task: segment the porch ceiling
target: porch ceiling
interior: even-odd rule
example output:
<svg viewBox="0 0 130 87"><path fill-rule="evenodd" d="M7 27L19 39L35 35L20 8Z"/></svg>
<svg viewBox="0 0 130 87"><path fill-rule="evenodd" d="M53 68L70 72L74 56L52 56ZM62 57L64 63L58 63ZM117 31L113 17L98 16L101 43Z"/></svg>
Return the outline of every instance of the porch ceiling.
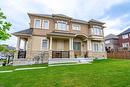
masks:
<svg viewBox="0 0 130 87"><path fill-rule="evenodd" d="M47 36L58 36L62 37L60 36L65 37L75 37L76 34L68 32L65 32L61 31L63 32L57 31L53 31L55 32L48 33Z"/></svg>

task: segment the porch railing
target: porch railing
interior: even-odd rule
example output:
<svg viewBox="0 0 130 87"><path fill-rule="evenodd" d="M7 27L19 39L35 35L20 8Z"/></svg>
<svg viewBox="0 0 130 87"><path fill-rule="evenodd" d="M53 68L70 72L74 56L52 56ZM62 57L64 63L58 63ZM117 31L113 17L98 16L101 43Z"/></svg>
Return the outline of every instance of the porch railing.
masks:
<svg viewBox="0 0 130 87"><path fill-rule="evenodd" d="M52 51L52 58L69 58L70 56L70 55L69 51Z"/></svg>

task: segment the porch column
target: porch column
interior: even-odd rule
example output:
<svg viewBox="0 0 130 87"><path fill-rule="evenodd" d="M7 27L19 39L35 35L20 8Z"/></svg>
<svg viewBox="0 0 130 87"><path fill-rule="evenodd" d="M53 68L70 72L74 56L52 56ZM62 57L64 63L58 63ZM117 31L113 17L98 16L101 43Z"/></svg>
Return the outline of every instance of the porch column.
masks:
<svg viewBox="0 0 130 87"><path fill-rule="evenodd" d="M50 41L49 48L49 58L52 58L52 37L50 37Z"/></svg>
<svg viewBox="0 0 130 87"><path fill-rule="evenodd" d="M87 40L87 50L90 51L92 50L92 45L91 40Z"/></svg>
<svg viewBox="0 0 130 87"><path fill-rule="evenodd" d="M69 50L73 50L73 38L69 38Z"/></svg>
<svg viewBox="0 0 130 87"><path fill-rule="evenodd" d="M92 58L90 57L94 56L92 54L92 44L91 40L87 40L87 45L88 57Z"/></svg>
<svg viewBox="0 0 130 87"><path fill-rule="evenodd" d="M52 49L52 37L50 37L50 47L49 45L51 51Z"/></svg>
<svg viewBox="0 0 130 87"><path fill-rule="evenodd" d="M27 43L26 39L25 41L24 39L24 51L26 51Z"/></svg>
<svg viewBox="0 0 130 87"><path fill-rule="evenodd" d="M16 50L15 59L19 58L18 57L18 53L20 49L20 45L21 39L20 37L17 37L17 41Z"/></svg>
<svg viewBox="0 0 130 87"><path fill-rule="evenodd" d="M69 48L70 54L70 58L74 58L74 54L73 47L73 38L69 38Z"/></svg>

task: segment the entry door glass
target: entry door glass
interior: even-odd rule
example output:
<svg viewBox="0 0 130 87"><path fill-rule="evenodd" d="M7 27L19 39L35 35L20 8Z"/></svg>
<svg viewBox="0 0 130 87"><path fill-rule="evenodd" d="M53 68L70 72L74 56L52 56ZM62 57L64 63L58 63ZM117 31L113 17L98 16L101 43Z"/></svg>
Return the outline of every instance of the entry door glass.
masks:
<svg viewBox="0 0 130 87"><path fill-rule="evenodd" d="M74 50L79 51L81 50L81 42L74 42L73 45Z"/></svg>

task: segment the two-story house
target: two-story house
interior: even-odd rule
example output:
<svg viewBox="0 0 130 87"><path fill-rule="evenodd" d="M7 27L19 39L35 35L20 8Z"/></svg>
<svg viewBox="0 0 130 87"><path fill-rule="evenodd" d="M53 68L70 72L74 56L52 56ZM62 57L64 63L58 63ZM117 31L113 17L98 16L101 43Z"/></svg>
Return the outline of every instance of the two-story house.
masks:
<svg viewBox="0 0 130 87"><path fill-rule="evenodd" d="M128 49L130 46L130 28L128 28L128 29L124 31L118 35L119 39L119 46L120 48L124 48Z"/></svg>
<svg viewBox="0 0 130 87"><path fill-rule="evenodd" d="M104 41L104 33L103 29L104 27L104 23L93 19L88 21L89 22L77 19L74 19L71 17L61 14L54 14L50 15L44 14L38 14L28 13L28 15L30 19L30 28L18 32L12 33L18 38L17 41L17 51L16 58L23 58L32 59L36 56L40 55L40 53L46 53L49 55L46 55L46 59L53 58L97 58L106 58L105 46ZM19 51L20 47L20 43L21 39L25 41L24 51Z"/></svg>
<svg viewBox="0 0 130 87"><path fill-rule="evenodd" d="M118 49L119 45L119 41L118 36L113 34L108 34L110 35L105 36L105 46L108 50L109 48L113 50L114 50Z"/></svg>

